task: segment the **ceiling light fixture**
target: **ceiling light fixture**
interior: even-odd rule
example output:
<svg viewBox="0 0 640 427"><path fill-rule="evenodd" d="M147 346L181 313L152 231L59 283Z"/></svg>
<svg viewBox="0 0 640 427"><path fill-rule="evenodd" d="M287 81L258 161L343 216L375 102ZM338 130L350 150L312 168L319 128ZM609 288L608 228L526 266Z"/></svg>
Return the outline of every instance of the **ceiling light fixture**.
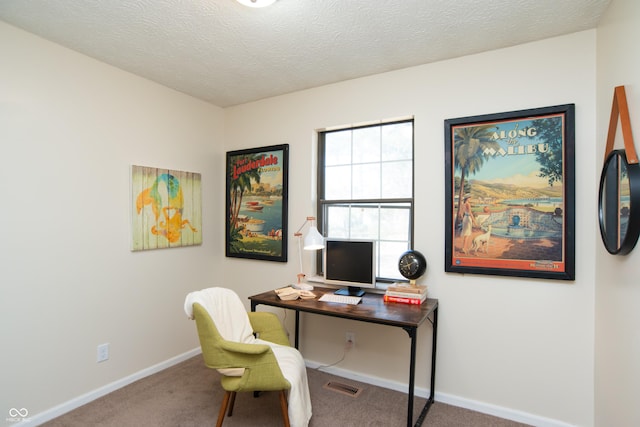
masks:
<svg viewBox="0 0 640 427"><path fill-rule="evenodd" d="M236 0L241 4L250 7L259 8L268 6L274 3L277 0Z"/></svg>

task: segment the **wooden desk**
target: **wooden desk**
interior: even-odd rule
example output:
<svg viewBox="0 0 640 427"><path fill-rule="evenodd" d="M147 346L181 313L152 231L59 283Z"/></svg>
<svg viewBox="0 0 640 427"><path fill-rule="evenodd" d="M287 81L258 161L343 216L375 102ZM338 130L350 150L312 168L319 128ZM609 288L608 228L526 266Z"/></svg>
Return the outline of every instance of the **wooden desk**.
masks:
<svg viewBox="0 0 640 427"><path fill-rule="evenodd" d="M279 299L273 290L249 297L253 312L259 304L295 310L295 348L299 346L299 313L304 312L391 326L400 327L408 333L411 341L409 382L408 393L407 426L412 427L415 380L415 369L417 341L417 328L428 319L433 326L431 364L430 395L417 420L415 425L420 426L434 400L435 386L436 352L438 307L438 299L427 299L421 306L392 303L385 303L381 294L365 294L360 304L354 305L321 302L316 299L285 301ZM335 289L315 287L313 291L319 299L326 292L334 293Z"/></svg>

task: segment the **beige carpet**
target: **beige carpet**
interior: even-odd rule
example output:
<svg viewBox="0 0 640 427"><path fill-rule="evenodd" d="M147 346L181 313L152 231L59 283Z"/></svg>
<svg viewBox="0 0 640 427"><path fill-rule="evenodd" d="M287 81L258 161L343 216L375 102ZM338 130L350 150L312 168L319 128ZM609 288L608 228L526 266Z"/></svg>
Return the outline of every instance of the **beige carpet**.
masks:
<svg viewBox="0 0 640 427"><path fill-rule="evenodd" d="M133 426L174 427L181 426L214 426L223 394L217 372L205 368L200 355L161 372L138 381L44 424L49 427L98 426L126 427ZM310 427L406 426L407 398L406 394L338 377L309 368L308 375L313 411ZM277 392L267 392L256 398L250 393L238 394L232 417L225 418L224 427L257 427L282 426L282 421ZM525 425L436 402L429 411L423 425L439 427L516 427ZM323 387L330 380L363 388L356 398ZM421 398L416 398L414 423L425 401Z"/></svg>

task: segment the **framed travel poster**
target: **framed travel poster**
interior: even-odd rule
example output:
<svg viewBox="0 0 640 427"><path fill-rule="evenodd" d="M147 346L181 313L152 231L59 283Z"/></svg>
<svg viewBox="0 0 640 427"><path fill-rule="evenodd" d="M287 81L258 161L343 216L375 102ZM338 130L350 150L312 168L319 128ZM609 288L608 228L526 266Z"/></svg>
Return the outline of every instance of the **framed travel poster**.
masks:
<svg viewBox="0 0 640 427"><path fill-rule="evenodd" d="M575 279L575 184L574 170L575 108L573 104L445 120L445 271L452 272L569 280Z"/></svg>
<svg viewBox="0 0 640 427"><path fill-rule="evenodd" d="M225 253L227 257L234 257L283 262L287 262L287 244L288 144L226 152L226 232Z"/></svg>

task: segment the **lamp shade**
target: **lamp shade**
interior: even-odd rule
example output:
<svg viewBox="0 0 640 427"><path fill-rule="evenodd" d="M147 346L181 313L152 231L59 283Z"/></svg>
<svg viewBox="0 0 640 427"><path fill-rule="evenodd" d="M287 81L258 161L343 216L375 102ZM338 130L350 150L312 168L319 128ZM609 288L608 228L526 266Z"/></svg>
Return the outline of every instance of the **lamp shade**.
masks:
<svg viewBox="0 0 640 427"><path fill-rule="evenodd" d="M324 248L324 238L319 232L316 226L314 225L309 228L309 229L304 239L304 250L318 250Z"/></svg>

